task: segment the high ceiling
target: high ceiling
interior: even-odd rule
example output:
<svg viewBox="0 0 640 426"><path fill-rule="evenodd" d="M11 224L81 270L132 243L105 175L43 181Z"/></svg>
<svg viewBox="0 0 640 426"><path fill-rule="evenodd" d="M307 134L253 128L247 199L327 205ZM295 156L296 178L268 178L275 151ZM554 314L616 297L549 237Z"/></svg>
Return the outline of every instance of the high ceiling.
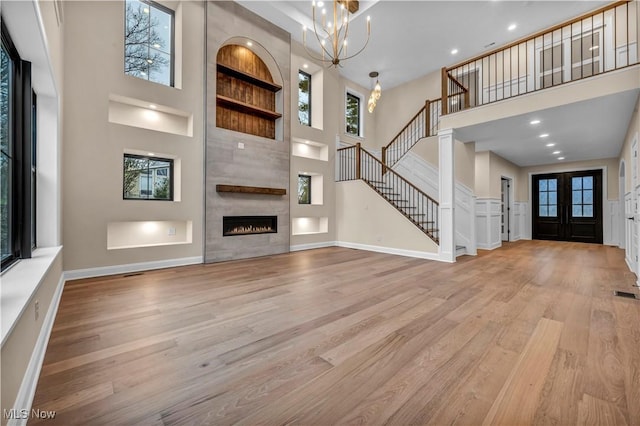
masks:
<svg viewBox="0 0 640 426"><path fill-rule="evenodd" d="M369 71L379 71L381 84L388 89L441 68L472 57L494 48L602 6L610 2L604 1L401 1L380 0L376 1L360 1L360 10L354 15L350 28L349 45L355 49L363 44L366 37L366 17L371 16L372 28L371 40L365 51L358 56L345 62L340 71L345 77L366 87L370 86ZM302 26L311 26L311 1L264 1L236 0L242 5L291 33L293 39L302 43ZM507 29L510 24L517 24L516 29L511 31ZM459 49L456 55L451 54L452 49ZM317 45L309 43L313 48Z"/></svg>
<svg viewBox="0 0 640 426"><path fill-rule="evenodd" d="M610 1L513 1L505 0L483 1L405 1L375 0L360 2L360 9L352 18L349 46L356 48L365 42L366 16L371 16L372 32L370 43L362 54L345 62L340 70L343 76L366 87L371 85L369 71L378 71L385 90L462 61L606 5ZM457 135L462 141L476 141L476 151L490 150L520 166L526 166L615 157L619 155L638 95L638 89L606 97L536 112L535 116L520 116L457 129ZM294 40L302 43L302 27L311 25L311 1L258 1L236 0L244 6L291 33ZM538 128L528 123L535 118L542 121ZM549 139L539 138L540 133L549 133ZM507 29L512 24L517 25L514 30ZM450 52L454 49L459 50L455 56ZM547 147L546 143L555 143L554 147ZM554 156L553 151L562 151Z"/></svg>

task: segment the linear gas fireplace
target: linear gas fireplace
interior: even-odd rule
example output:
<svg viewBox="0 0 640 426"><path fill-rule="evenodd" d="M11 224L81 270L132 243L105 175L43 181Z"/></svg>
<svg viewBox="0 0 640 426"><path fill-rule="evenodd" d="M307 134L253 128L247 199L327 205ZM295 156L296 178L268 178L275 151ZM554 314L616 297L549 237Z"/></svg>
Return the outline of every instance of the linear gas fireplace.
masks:
<svg viewBox="0 0 640 426"><path fill-rule="evenodd" d="M277 233L277 216L223 216L223 236L231 236L257 234L273 233Z"/></svg>

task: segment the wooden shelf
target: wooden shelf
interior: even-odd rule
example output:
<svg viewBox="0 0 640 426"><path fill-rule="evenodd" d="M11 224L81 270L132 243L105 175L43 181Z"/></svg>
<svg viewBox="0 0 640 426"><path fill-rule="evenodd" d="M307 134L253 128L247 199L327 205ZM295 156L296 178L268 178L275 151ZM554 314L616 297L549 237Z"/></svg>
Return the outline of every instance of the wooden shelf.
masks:
<svg viewBox="0 0 640 426"><path fill-rule="evenodd" d="M281 90L282 86L266 80L264 80L224 64L218 63L217 66L217 70L223 73L228 75L245 81L260 87L264 88L273 92L277 92Z"/></svg>
<svg viewBox="0 0 640 426"><path fill-rule="evenodd" d="M220 184L216 185L216 192L242 193L257 194L274 195L279 196L286 195L286 189L282 188L277 188L257 187L249 186L227 185L223 185Z"/></svg>
<svg viewBox="0 0 640 426"><path fill-rule="evenodd" d="M218 102L230 108L240 111L259 116L269 119L274 119L280 118L282 114L262 108L237 100L224 96L220 95L216 95Z"/></svg>

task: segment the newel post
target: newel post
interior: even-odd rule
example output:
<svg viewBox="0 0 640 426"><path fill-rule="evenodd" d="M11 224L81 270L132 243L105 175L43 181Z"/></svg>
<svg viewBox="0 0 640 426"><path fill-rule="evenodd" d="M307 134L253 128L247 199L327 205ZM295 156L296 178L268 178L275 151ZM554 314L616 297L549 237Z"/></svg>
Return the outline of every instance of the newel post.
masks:
<svg viewBox="0 0 640 426"><path fill-rule="evenodd" d="M431 136L430 134L431 128L430 130L431 125L430 102L431 104L430 100L427 99L425 102L425 132L424 136L427 137Z"/></svg>
<svg viewBox="0 0 640 426"><path fill-rule="evenodd" d="M386 153L387 147L385 146L384 145L381 149L381 161L383 166L382 167L382 173L383 175L386 174L387 169L386 164L387 164L386 159Z"/></svg>
<svg viewBox="0 0 640 426"><path fill-rule="evenodd" d="M442 97L442 101L441 114L444 115L448 114L448 75L447 68L443 67L441 71L441 79Z"/></svg>
<svg viewBox="0 0 640 426"><path fill-rule="evenodd" d="M356 178L357 180L361 179L361 145L360 143L356 143Z"/></svg>

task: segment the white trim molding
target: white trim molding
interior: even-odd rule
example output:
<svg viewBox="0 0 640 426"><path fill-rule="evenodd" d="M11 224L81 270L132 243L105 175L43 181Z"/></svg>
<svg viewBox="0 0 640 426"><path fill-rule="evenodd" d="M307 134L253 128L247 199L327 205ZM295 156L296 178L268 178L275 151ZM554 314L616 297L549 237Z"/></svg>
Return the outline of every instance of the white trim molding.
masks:
<svg viewBox="0 0 640 426"><path fill-rule="evenodd" d="M290 246L290 252L301 251L322 248L339 246L336 241L325 241L323 242L311 243L295 245Z"/></svg>
<svg viewBox="0 0 640 426"><path fill-rule="evenodd" d="M424 259L428 260L443 261L438 253L426 252L394 248L378 246L348 242L336 241L336 246L341 247L362 250L382 253Z"/></svg>
<svg viewBox="0 0 640 426"><path fill-rule="evenodd" d="M476 244L479 249L483 249L492 250L502 246L501 235L501 200L497 198L476 198L475 218L476 224Z"/></svg>
<svg viewBox="0 0 640 426"><path fill-rule="evenodd" d="M120 274L158 269L181 266L184 266L203 263L203 256L196 256L184 258L145 262L129 264L100 267L65 271L65 279L70 280Z"/></svg>

